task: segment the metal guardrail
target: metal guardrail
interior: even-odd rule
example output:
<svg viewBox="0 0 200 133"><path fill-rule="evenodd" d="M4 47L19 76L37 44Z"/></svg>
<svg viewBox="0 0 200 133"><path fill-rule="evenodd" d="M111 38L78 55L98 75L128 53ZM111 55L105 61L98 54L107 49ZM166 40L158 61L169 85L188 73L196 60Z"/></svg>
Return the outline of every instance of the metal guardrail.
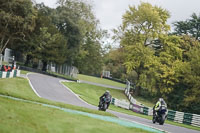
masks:
<svg viewBox="0 0 200 133"><path fill-rule="evenodd" d="M20 75L20 70L11 70L13 71L9 72L0 71L0 78L8 78L19 77Z"/></svg>

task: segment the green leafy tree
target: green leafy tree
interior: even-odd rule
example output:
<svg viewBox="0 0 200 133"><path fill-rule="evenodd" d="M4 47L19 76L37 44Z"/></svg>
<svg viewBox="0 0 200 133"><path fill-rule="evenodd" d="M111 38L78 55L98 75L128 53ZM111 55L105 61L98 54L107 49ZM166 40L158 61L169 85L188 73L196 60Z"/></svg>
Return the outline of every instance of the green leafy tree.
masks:
<svg viewBox="0 0 200 133"><path fill-rule="evenodd" d="M122 26L117 29L119 30L114 30L118 39L120 39L120 45L124 50L126 54L125 55L125 59L124 63L126 67L128 73L135 71L138 75L136 80L135 81L138 87L136 90L137 92L140 88L139 86L150 87L149 89L155 88L157 87L155 83L153 80L146 83L144 79L148 79L149 78L145 72L148 72L151 68L152 66L156 66L155 63L159 63L155 57L154 58L155 52L155 51L152 47L150 42L155 39L159 38L160 35L165 34L167 33L170 28L170 26L166 24L167 19L169 18L169 14L168 11L156 6L152 6L151 4L147 3L141 3L138 7L132 6L133 7L130 6L128 11L123 15L123 22ZM152 78L154 74L151 74ZM155 64L152 64L154 61ZM156 71L155 74L156 76Z"/></svg>
<svg viewBox="0 0 200 133"><path fill-rule="evenodd" d="M67 54L68 55L66 61L69 65L75 65L79 69L81 73L88 74L95 74L100 73L101 70L103 65L102 64L102 49L101 45L102 43L101 39L102 39L105 33L105 32L98 28L98 21L95 17L90 4L82 1L64 0L60 1L59 0L60 5L56 10L54 18L54 23L58 29L65 37L68 45L67 48L68 49Z"/></svg>
<svg viewBox="0 0 200 133"><path fill-rule="evenodd" d="M105 56L104 54L105 64L104 69L111 72L113 78L121 79L125 81L126 77L127 78L125 74L126 72L126 71L125 67L123 63L124 63L124 55L123 48L118 48L116 49L112 48Z"/></svg>
<svg viewBox="0 0 200 133"><path fill-rule="evenodd" d="M181 35L190 35L196 39L196 40L200 40L200 16L199 16L195 13L194 12L191 16L191 18L184 21L178 21L174 23L175 30L174 34Z"/></svg>
<svg viewBox="0 0 200 133"><path fill-rule="evenodd" d="M41 31L40 36L39 34L37 42L39 45L36 50L37 56L37 58L41 60L43 62L43 66L42 70L45 71L48 63L53 62L59 64L64 63L65 59L65 47L66 41L64 37L59 33L60 32L51 34L48 30L50 29L46 27L44 27L40 29ZM56 31L56 28L55 29Z"/></svg>
<svg viewBox="0 0 200 133"><path fill-rule="evenodd" d="M34 9L31 1L29 0L17 0L11 1L5 0L1 0L0 3L0 46L0 53L2 53L5 48L9 45L14 45L14 40L25 40L26 36L35 29L35 21L37 13L35 9Z"/></svg>
<svg viewBox="0 0 200 133"><path fill-rule="evenodd" d="M200 71L199 73L200 65L200 45L196 46L198 47L194 47L188 52L189 62L189 66L187 67L187 71L185 72L184 83L185 83L187 87L185 91L184 92L184 101L183 99L184 104L182 104L185 110L194 113L200 113L200 99L199 101L200 93L200 82L199 84L200 78Z"/></svg>
<svg viewBox="0 0 200 133"><path fill-rule="evenodd" d="M156 6L152 6L151 4L147 3L141 3L138 7L132 6L130 6L128 11L123 15L123 23L121 27L122 35L123 37L121 41L121 45L133 45L136 43L140 42L144 44L144 45L148 45L150 40L152 40L158 37L159 34L162 34L167 33L167 32L170 28L170 26L166 24L168 17L169 19L169 15L168 11Z"/></svg>
<svg viewBox="0 0 200 133"><path fill-rule="evenodd" d="M36 22L36 26L34 30L33 31L22 44L16 46L14 49L19 50L25 54L26 58L25 66L26 65L32 65L32 66L37 68L38 61L41 60L43 64L43 66L42 70L46 72L46 67L49 62L60 64L63 63L66 59L67 42L64 37L58 30L54 24L52 22L52 14L55 10L48 7L47 7L43 4L38 4L37 3L36 8L38 12Z"/></svg>

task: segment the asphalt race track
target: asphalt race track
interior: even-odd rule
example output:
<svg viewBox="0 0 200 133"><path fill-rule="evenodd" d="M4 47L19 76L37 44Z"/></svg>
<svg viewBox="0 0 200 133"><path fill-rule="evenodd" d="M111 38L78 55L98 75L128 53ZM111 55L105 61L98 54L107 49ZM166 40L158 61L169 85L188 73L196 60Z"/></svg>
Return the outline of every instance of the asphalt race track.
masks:
<svg viewBox="0 0 200 133"><path fill-rule="evenodd" d="M39 74L28 74L28 76L27 76L30 81L32 85L32 87L37 95L43 98L59 102L61 102L69 104L83 107L97 110L98 109L97 106L95 106L88 104L82 100L75 94L69 89L60 83L61 79L45 75ZM131 121L140 123L152 127L163 130L167 132L174 133L200 133L199 131L189 129L168 124L161 125L157 124L153 124L151 120L149 120L142 118L134 116L121 113L109 110L107 111L115 115L121 119L125 119Z"/></svg>

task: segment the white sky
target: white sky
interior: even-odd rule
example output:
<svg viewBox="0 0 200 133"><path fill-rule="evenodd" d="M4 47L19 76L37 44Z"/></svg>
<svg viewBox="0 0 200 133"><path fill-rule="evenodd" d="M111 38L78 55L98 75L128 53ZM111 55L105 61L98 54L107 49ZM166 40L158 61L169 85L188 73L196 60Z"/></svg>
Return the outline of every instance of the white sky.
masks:
<svg viewBox="0 0 200 133"><path fill-rule="evenodd" d="M129 5L135 5L137 6L142 1L151 3L152 5L156 5L160 6L165 9L166 9L170 12L171 16L172 17L168 20L168 24L170 24L175 21L185 20L189 18L193 12L197 13L198 15L200 12L200 0L89 0L93 2L94 10L93 8L95 15L96 13L96 18L100 20L100 24L103 29L107 29L108 30L118 27L122 22L122 16L128 8ZM55 7L55 4L57 0L34 0L38 3L44 2L45 4L46 5L50 7Z"/></svg>

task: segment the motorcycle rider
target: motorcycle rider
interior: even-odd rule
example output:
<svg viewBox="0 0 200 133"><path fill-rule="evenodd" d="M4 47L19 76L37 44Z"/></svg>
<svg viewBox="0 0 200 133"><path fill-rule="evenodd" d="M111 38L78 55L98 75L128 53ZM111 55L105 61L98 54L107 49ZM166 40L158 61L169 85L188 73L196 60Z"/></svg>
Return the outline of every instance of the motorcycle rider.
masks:
<svg viewBox="0 0 200 133"><path fill-rule="evenodd" d="M153 108L153 115L155 116L157 112L158 114L160 110L161 112L161 108L165 108L167 111L167 105L163 98L159 98L159 99L156 104Z"/></svg>
<svg viewBox="0 0 200 133"><path fill-rule="evenodd" d="M109 102L107 102L107 110L109 106L112 98L112 96L111 96L109 91L107 89L106 92L100 97L99 106L99 108L102 103L104 98L108 99Z"/></svg>

